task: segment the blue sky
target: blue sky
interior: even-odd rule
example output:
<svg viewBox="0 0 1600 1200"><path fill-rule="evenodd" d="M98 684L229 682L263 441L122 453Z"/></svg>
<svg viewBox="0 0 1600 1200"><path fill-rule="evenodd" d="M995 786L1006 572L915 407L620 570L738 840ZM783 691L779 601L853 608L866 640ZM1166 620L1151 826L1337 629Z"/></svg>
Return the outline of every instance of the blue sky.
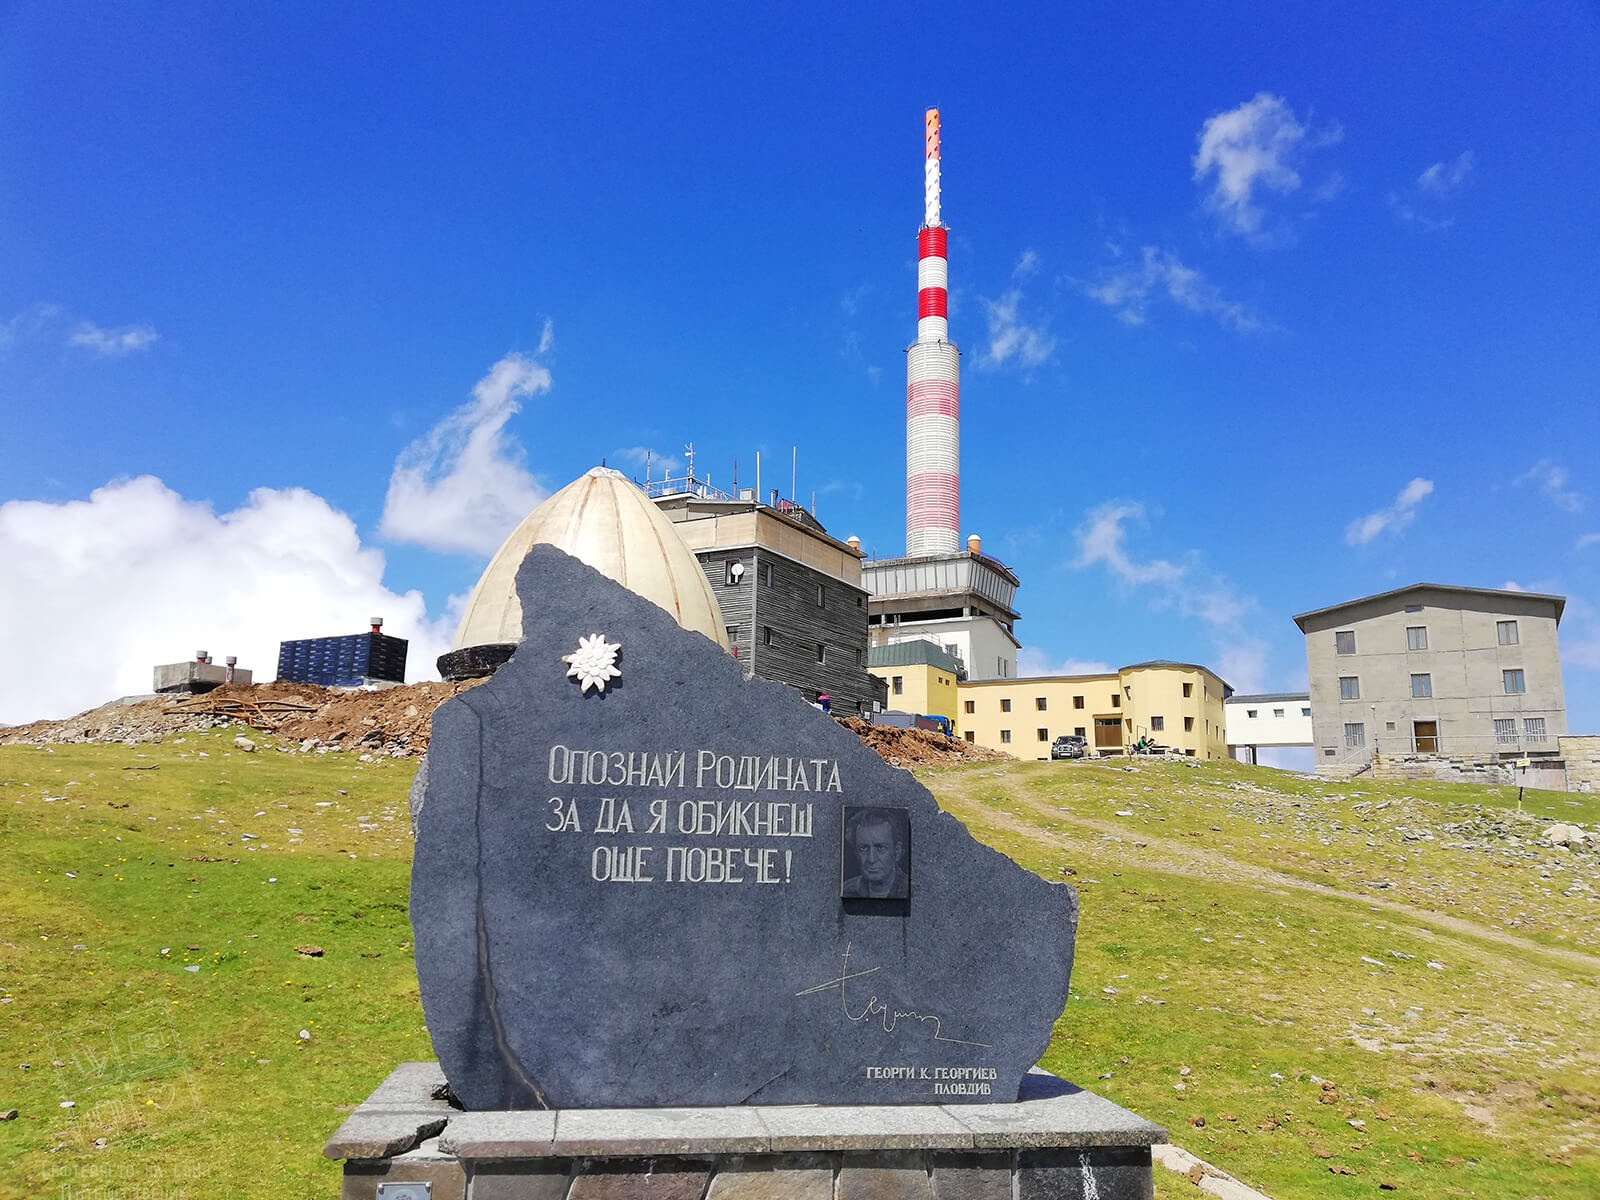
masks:
<svg viewBox="0 0 1600 1200"><path fill-rule="evenodd" d="M922 108L944 110L944 216L951 229L952 337L963 349L963 527L1021 575L1019 632L1034 670L1168 657L1209 663L1242 690L1301 687L1305 654L1291 614L1417 580L1555 591L1570 597L1562 640L1571 727L1600 732L1600 245L1600 16L1587 4L1076 6L787 6L495 6L467 16L420 5L11 4L0 7L0 545L0 722L63 712L148 686L148 666L206 648L271 674L278 639L356 630L377 611L428 660L452 634L453 610L510 522L602 458L633 471L636 450L678 456L689 440L715 483L754 482L788 491L790 448L798 449L798 492L832 531L887 556L904 552L904 347L914 336Z"/></svg>

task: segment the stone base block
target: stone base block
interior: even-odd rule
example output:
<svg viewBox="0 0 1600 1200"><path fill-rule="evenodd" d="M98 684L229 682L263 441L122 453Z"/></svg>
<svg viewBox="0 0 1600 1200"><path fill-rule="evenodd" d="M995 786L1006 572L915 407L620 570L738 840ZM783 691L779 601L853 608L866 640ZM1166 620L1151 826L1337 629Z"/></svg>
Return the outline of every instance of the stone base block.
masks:
<svg viewBox="0 0 1600 1200"><path fill-rule="evenodd" d="M345 1160L342 1200L412 1200L424 1193L399 1186L426 1183L427 1200L1091 1200L1153 1200L1151 1145L1167 1141L1164 1129L1043 1071L1032 1072L1014 1104L923 1106L736 1106L720 1108L463 1112L450 1106L437 1064L403 1063L346 1121L325 1146L327 1157Z"/></svg>

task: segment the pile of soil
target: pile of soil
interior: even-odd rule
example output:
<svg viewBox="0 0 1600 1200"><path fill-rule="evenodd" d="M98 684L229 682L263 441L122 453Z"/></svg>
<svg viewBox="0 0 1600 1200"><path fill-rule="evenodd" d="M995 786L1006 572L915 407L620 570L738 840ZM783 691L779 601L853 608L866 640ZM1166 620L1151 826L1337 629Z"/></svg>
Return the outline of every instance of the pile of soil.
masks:
<svg viewBox="0 0 1600 1200"><path fill-rule="evenodd" d="M454 683L433 682L386 689L353 691L282 682L224 685L204 695L162 696L109 704L63 721L44 721L0 730L0 743L53 744L95 742L149 742L173 735L241 723L299 745L289 751L348 750L400 758L421 753L427 749L432 713L439 704L482 681Z"/></svg>
<svg viewBox="0 0 1600 1200"><path fill-rule="evenodd" d="M371 691L349 691L296 683L228 684L200 696L163 696L112 703L71 718L0 729L0 743L44 744L157 741L169 736L241 723L278 737L289 752L325 753L333 749L399 758L421 754L427 748L433 711L440 704L483 680L455 683L431 682ZM870 724L855 717L839 720L891 765L908 767L1010 757L929 731Z"/></svg>
<svg viewBox="0 0 1600 1200"><path fill-rule="evenodd" d="M858 718L841 718L839 722L856 734L891 765L906 767L1008 759L1012 756L926 730L897 728L885 725L870 724Z"/></svg>

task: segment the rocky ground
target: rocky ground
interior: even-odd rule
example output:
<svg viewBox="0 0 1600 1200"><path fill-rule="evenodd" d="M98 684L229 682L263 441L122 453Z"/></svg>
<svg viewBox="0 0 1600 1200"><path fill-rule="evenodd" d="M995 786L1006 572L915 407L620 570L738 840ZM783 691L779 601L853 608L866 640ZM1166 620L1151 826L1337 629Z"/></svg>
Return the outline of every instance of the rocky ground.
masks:
<svg viewBox="0 0 1600 1200"><path fill-rule="evenodd" d="M427 749L432 713L437 706L481 681L457 683L432 682L371 691L354 691L280 682L224 686L202 696L156 696L117 701L64 720L38 722L0 729L0 744L144 743L239 722L278 738L287 753L325 753L331 750L353 751L368 759L380 756L402 758L423 753ZM928 731L875 726L854 718L839 719L892 765L910 767L1009 757Z"/></svg>

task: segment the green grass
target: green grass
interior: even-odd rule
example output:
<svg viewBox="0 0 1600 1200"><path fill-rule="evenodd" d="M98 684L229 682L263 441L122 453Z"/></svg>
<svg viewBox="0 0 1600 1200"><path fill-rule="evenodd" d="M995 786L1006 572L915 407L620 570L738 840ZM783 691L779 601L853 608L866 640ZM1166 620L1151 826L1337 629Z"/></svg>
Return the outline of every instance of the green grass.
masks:
<svg viewBox="0 0 1600 1200"><path fill-rule="evenodd" d="M1481 816L1478 805L1517 802L1482 788L1356 781L1337 785L1227 763L1199 766L995 765L922 773L935 794L982 838L1048 878L1067 879L1079 888L1081 911L1071 998L1044 1065L1169 1127L1174 1142L1274 1196L1370 1196L1387 1183L1403 1196L1600 1196L1600 980L1594 892L1565 897L1506 847L1466 851L1403 835ZM1518 833L1541 830L1552 812L1585 824L1600 816L1596 798L1528 793L1524 806L1542 815ZM1199 1194L1174 1175L1158 1182L1163 1196Z"/></svg>
<svg viewBox="0 0 1600 1200"><path fill-rule="evenodd" d="M1571 883L1599 886L1590 860L1547 850L1529 864L1504 834L1478 837L1487 816L1514 820L1516 790L1357 781L1339 785L1230 764L985 764L921 773L937 796L981 837L1047 877L1074 882L1083 901L1073 991L1045 1062L1057 1072L1169 1126L1174 1141L1274 1196L1371 1196L1386 1182L1401 1196L1600 1196L1600 902ZM290 755L233 751L231 730L140 746L0 746L0 1110L17 1107L20 1119L0 1124L0 1197L81 1194L312 1197L338 1194L338 1166L319 1157L324 1139L396 1062L432 1056L417 995L406 907L410 847L405 800L415 763ZM1556 818L1600 825L1600 798L1528 792L1520 839ZM1188 1182L1158 1171L1158 1196L1199 1196ZM1471 836L1487 848L1461 851L1441 844Z"/></svg>

